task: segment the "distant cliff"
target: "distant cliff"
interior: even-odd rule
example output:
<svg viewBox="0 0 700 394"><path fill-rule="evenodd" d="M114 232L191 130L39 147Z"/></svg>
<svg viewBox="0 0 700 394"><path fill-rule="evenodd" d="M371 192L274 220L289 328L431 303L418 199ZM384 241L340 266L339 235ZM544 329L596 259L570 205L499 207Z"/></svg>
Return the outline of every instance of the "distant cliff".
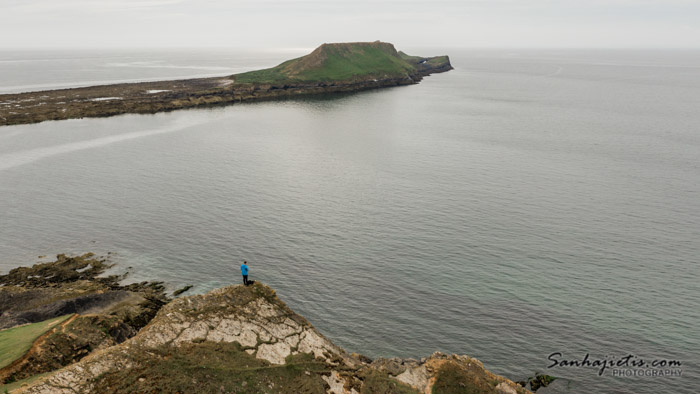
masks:
<svg viewBox="0 0 700 394"><path fill-rule="evenodd" d="M308 55L285 62L272 68L222 77L169 81L118 84L14 94L0 95L0 126L85 117L102 117L128 113L151 113L216 104L222 104L324 93L350 92L401 85L417 84L425 75L452 70L448 56L428 57L410 56L396 50L392 44L377 41L369 43L348 43L324 44Z"/></svg>
<svg viewBox="0 0 700 394"><path fill-rule="evenodd" d="M392 44L376 41L372 42L342 43L323 44L308 55L287 61L273 68L238 74L232 77L236 83L267 84L282 84L329 83L374 82L375 80L393 78L399 79L408 78L420 80L423 75L452 69L449 58L444 56L426 58L417 56L409 56L402 52L398 52Z"/></svg>

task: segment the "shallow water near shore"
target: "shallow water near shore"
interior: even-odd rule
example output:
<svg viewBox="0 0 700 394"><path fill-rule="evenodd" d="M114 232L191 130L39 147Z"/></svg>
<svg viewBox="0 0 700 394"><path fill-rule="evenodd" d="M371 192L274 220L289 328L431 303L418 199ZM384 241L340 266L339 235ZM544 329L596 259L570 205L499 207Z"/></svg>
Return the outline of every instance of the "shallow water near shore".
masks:
<svg viewBox="0 0 700 394"><path fill-rule="evenodd" d="M97 119L73 120L0 128L0 272L37 261L37 256L68 252L112 252L120 270L131 266L131 280L166 280L174 288L193 283L195 293L240 282L239 261L248 260L252 278L273 286L285 302L341 347L371 356L421 357L437 350L479 357L490 370L516 380L538 371L571 379L572 392L618 392L623 393L694 392L700 353L698 291L700 244L700 52L570 51L416 50L406 52L427 55L450 54L455 70L427 77L418 85L343 95ZM20 71L0 73L0 87L68 85L96 81L141 79L144 65L150 65L148 77L155 79L267 67L299 54L273 52L247 56L179 53L112 53L81 60L83 55L63 54L72 66L99 71L38 77L29 82ZM565 359L635 357L682 360L682 377L614 377L610 371L599 377L596 368L547 368L555 351ZM29 70L49 70L52 63L34 55L11 53L0 59L29 61ZM0 61L0 72L18 64Z"/></svg>

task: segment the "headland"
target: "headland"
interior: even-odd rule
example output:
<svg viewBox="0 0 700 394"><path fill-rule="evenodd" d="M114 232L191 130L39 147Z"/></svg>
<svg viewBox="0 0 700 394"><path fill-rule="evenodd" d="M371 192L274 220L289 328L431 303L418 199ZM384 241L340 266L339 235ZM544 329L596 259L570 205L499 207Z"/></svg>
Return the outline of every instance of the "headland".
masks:
<svg viewBox="0 0 700 394"><path fill-rule="evenodd" d="M128 83L0 95L0 126L35 123L44 121L92 117L103 117L131 113L145 114L211 105L275 99L327 93L351 92L404 85L417 84L424 76L453 69L448 56L425 57L408 55L395 49L391 43L377 42L366 42L323 44L308 55L287 61L275 67L228 76L180 80L134 83Z"/></svg>
<svg viewBox="0 0 700 394"><path fill-rule="evenodd" d="M487 371L479 360L463 355L436 353L422 358L371 358L346 351L321 334L311 323L288 307L271 288L259 282L249 286L237 285L215 289L205 294L174 296L188 292L188 287L167 295L162 282L148 282L120 285L125 276L107 275L108 258L87 254L74 257L58 255L56 261L17 268L0 277L0 376L0 389L20 393L130 393L134 392L307 393L476 393L523 394L549 384L551 377L540 375L518 383Z"/></svg>

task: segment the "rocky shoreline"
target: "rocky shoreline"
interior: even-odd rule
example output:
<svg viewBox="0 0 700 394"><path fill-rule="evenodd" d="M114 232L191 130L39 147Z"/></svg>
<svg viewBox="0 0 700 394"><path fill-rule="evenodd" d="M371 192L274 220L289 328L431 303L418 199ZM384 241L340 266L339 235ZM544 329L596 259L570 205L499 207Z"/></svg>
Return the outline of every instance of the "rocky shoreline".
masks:
<svg viewBox="0 0 700 394"><path fill-rule="evenodd" d="M103 276L112 265L108 263L107 257L88 253L83 255L71 257L60 253L54 262L40 263L30 267L15 268L5 275L0 275L0 329L41 321L68 314L81 314L103 311L121 315L137 330L146 325L155 315L161 307L170 301L165 292L165 288L162 282L144 282L127 285L119 284L129 274ZM130 308L133 304L139 307Z"/></svg>
<svg viewBox="0 0 700 394"><path fill-rule="evenodd" d="M143 282L123 286L119 284L126 275L104 275L112 265L107 262L107 258L88 254L72 257L60 254L54 262L36 264L31 267L19 267L0 277L0 330L36 324L57 318L71 316L66 321L37 338L24 356L0 368L0 384L28 378L34 375L49 372L78 361L96 349L111 346L131 338L142 328L148 324L162 307L170 301L161 282Z"/></svg>
<svg viewBox="0 0 700 394"><path fill-rule="evenodd" d="M88 254L75 257L58 255L55 262L17 268L0 277L0 325L16 329L63 316L61 322L36 339L24 356L0 368L0 385L14 383L13 392L42 393L220 392L225 393L255 392L282 393L450 393L457 392L514 394L530 392L522 385L486 370L481 362L471 357L438 353L419 359L381 358L373 360L360 354L346 352L317 331L310 322L290 309L270 287L258 282L250 286L237 285L216 289L206 294L169 299L161 282L145 282L124 286L118 284L125 276L104 276L110 265L105 258ZM9 330L0 330L0 344L4 334Z"/></svg>
<svg viewBox="0 0 700 394"><path fill-rule="evenodd" d="M449 71L452 67L448 59L434 64L425 61L414 73L409 73L400 77L368 78L340 81L318 82L256 83L237 83L235 76L181 80L119 84L0 95L0 126L36 123L49 120L60 120L90 117L106 117L128 113L149 114L187 108L286 98L329 93L351 92L406 85L417 84L427 75Z"/></svg>

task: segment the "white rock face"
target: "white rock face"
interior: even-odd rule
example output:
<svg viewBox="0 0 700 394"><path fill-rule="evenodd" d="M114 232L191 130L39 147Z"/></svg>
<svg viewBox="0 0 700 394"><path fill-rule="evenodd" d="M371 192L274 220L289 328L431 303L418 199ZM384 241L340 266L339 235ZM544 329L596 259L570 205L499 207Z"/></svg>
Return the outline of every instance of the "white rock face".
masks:
<svg viewBox="0 0 700 394"><path fill-rule="evenodd" d="M340 378L340 377L336 371L332 371L331 376L323 376L322 378L327 382L330 387L327 391L327 393L334 394L345 394L348 392L344 386L344 380Z"/></svg>
<svg viewBox="0 0 700 394"><path fill-rule="evenodd" d="M496 389L497 394L517 394L517 392L514 388L510 386L505 382L502 382L497 385L495 389Z"/></svg>
<svg viewBox="0 0 700 394"><path fill-rule="evenodd" d="M199 321L191 324L188 328L184 329L174 341L175 344L180 344L184 342L192 342L198 340L203 340L207 337L208 331L208 327L207 322L203 321Z"/></svg>
<svg viewBox="0 0 700 394"><path fill-rule="evenodd" d="M298 353L312 353L315 357L326 359L325 353L327 352L331 354L336 353L332 350L334 346L315 332L315 330L305 330L301 335L301 340L298 346Z"/></svg>
<svg viewBox="0 0 700 394"><path fill-rule="evenodd" d="M78 392L90 392L92 387L88 382L93 378L113 369L118 365L128 369L126 353L121 350L133 346L149 348L164 345L179 346L183 344L204 341L237 343L250 354L274 364L283 364L290 354L309 353L324 359L328 356L340 354L340 350L319 334L309 324L279 303L272 302L264 297L257 297L245 302L231 297L235 296L235 287L213 290L208 295L185 297L175 300L164 307L148 326L141 330L137 336L124 343L102 351L97 362L91 356L78 363L63 369L28 388L26 392L49 393L61 392L66 387L76 387Z"/></svg>
<svg viewBox="0 0 700 394"><path fill-rule="evenodd" d="M356 388L361 389L365 384L362 378L353 375L353 371L361 371L370 368L385 374L386 378L409 385L422 392L430 393L438 366L448 362L484 368L480 361L464 356L450 356L438 353L420 361L408 359L383 359L372 362L357 355L351 356L317 332L311 325L276 298L273 291L264 285L255 285L251 287L235 286L215 290L207 294L180 298L163 307L156 317L134 337L119 345L95 352L79 362L38 380L30 386L18 391L32 393L90 393L95 391L95 378L113 371L135 368L130 354L165 345L175 347L204 341L236 343L247 353L275 365L283 365L289 355L310 354L318 360L324 360L326 368L320 377L327 385L326 393L343 394L357 394ZM488 376L497 378L496 392L502 394L516 394L525 392L515 388L514 383L486 372ZM311 371L306 371L306 376L311 376Z"/></svg>
<svg viewBox="0 0 700 394"><path fill-rule="evenodd" d="M287 337L283 340L292 348L297 347L299 343L300 339L299 335L295 334Z"/></svg>
<svg viewBox="0 0 700 394"><path fill-rule="evenodd" d="M207 340L215 342L234 342L238 341L240 343L241 338L240 337L242 328L240 322L241 321L226 318L221 320L219 324L215 330L211 330L207 335Z"/></svg>
<svg viewBox="0 0 700 394"><path fill-rule="evenodd" d="M266 360L273 364L284 364L286 357L291 354L291 349L289 345L284 342L279 342L274 344L263 344L257 347L257 351L256 358Z"/></svg>
<svg viewBox="0 0 700 394"><path fill-rule="evenodd" d="M402 373L395 378L400 381L422 391L426 390L430 377L430 375L425 365L423 365L413 368L408 368Z"/></svg>

